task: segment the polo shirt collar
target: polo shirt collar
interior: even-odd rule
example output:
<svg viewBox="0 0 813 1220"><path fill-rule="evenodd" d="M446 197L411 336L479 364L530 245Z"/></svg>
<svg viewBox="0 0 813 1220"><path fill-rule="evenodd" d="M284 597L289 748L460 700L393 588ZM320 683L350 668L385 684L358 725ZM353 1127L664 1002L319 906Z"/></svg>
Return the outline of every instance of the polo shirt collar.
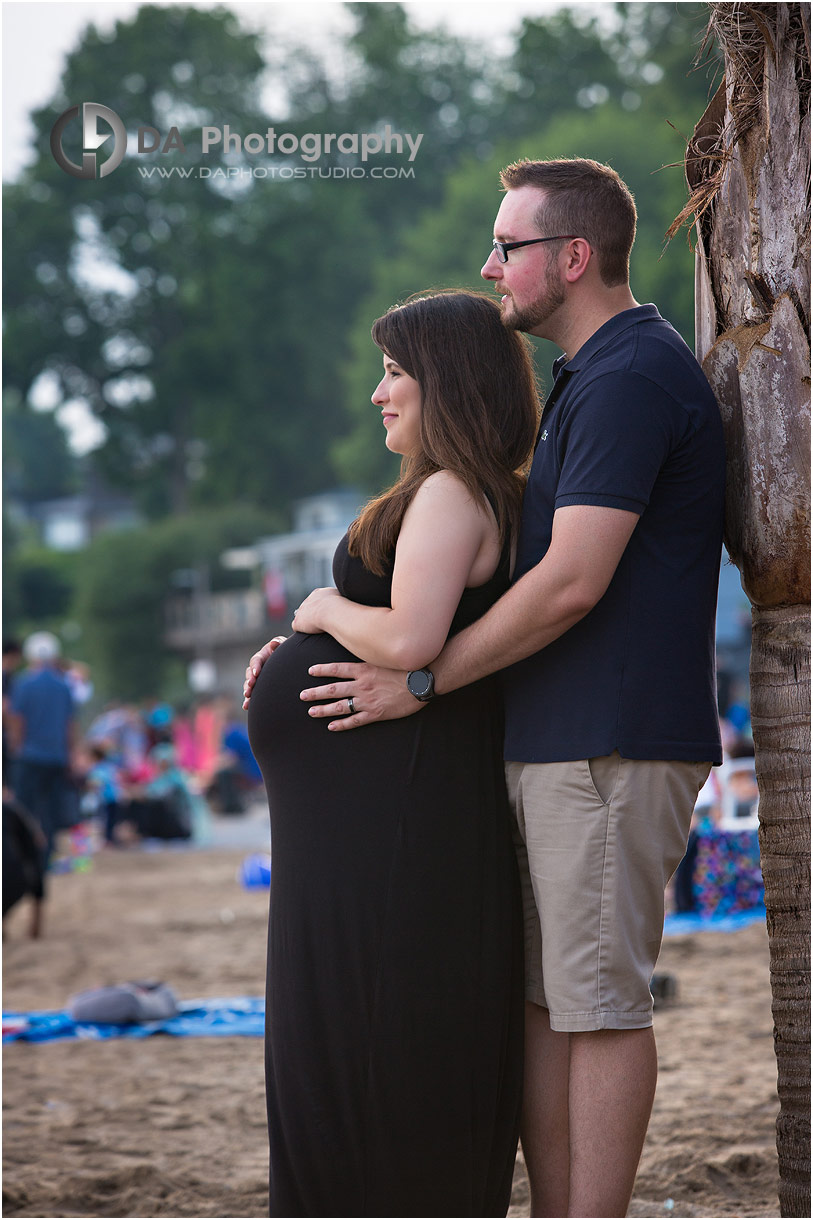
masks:
<svg viewBox="0 0 813 1220"><path fill-rule="evenodd" d="M582 346L569 362L564 354L554 362L553 373L555 378L562 370L572 373L580 371L599 351L625 331L642 322L660 318L659 312L655 304L645 304L625 310L614 316L601 326Z"/></svg>

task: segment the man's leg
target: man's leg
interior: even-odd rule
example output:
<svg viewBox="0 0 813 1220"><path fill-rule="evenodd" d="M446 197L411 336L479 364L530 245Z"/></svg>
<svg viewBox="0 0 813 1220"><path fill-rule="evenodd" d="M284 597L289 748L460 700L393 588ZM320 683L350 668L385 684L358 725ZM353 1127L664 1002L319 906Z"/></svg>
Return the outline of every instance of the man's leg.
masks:
<svg viewBox="0 0 813 1220"><path fill-rule="evenodd" d="M626 1215L653 1103L657 1070L653 1029L568 1034L551 1031L547 1010L531 1003L526 1005L525 1088L522 1119L522 1145L531 1188L531 1216L609 1217Z"/></svg>
<svg viewBox="0 0 813 1220"><path fill-rule="evenodd" d="M525 1055L521 1139L531 1190L531 1215L536 1216L563 1216L567 1214L569 1168L568 1093L569 1036L551 1030L542 982L541 933L525 841L525 823L522 778L526 768L522 763L506 762L506 783L515 818L514 839L521 882L525 927L525 963L526 985L525 1025Z"/></svg>
<svg viewBox="0 0 813 1220"><path fill-rule="evenodd" d="M654 1099L657 1071L657 1057L652 1027L641 1029L584 1032L570 1034L570 1187L568 1211L559 1214L575 1217L624 1217L627 1213Z"/></svg>
<svg viewBox="0 0 813 1220"><path fill-rule="evenodd" d="M527 1001L525 1008L525 1059L521 1141L531 1189L531 1215L535 1217L562 1217L568 1215L570 1161L568 1103L570 1034L551 1031L547 1009Z"/></svg>
<svg viewBox="0 0 813 1220"><path fill-rule="evenodd" d="M657 1070L649 986L663 928L663 888L684 853L694 799L708 772L707 764L626 761L617 754L573 763L506 765L522 847L517 856L531 889L537 919L531 921L526 901L527 994L548 1012L529 1017L523 1145L530 1173L533 1215L624 1216L628 1204L652 1106ZM562 1122L566 1108L568 1124L569 1189L565 1208L562 1187ZM561 1073L564 1056L552 1039L560 1034L569 1039L567 1105L562 1104ZM545 1167L547 1142L555 1149L552 1172ZM553 1029L545 1029L549 1011Z"/></svg>

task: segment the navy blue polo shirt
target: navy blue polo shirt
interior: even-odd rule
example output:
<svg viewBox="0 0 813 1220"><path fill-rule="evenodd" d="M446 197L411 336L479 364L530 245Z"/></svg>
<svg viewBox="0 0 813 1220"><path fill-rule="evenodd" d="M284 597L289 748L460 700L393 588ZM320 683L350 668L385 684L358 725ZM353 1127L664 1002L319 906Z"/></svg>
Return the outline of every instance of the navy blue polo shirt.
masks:
<svg viewBox="0 0 813 1220"><path fill-rule="evenodd" d="M525 497L514 580L518 580L543 558L550 544L554 511L568 505L604 506L636 512L640 518L605 594L585 617L544 649L504 671L507 760L529 762L564 761L608 755L617 749L624 758L722 761L715 687L714 627L722 542L725 464L722 424L714 395L691 350L651 304L619 313L593 334L569 363L563 355L554 364L555 383L545 407Z"/></svg>

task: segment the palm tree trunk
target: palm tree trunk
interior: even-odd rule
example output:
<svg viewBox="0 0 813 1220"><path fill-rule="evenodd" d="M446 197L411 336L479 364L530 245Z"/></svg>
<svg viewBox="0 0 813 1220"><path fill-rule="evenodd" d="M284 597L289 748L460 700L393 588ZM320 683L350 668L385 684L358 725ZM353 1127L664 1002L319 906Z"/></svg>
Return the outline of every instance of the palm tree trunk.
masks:
<svg viewBox="0 0 813 1220"><path fill-rule="evenodd" d="M755 610L751 668L753 732L758 746L757 759L760 794L760 845L768 915L775 1043L781 1107L777 1125L782 1216L810 1216L809 1161L810 1118L809 850L800 852L800 846L809 841L810 797L809 785L810 617L804 606L770 610Z"/></svg>
<svg viewBox="0 0 813 1220"><path fill-rule="evenodd" d="M693 216L697 235L696 317L698 355L720 403L727 443L726 544L752 605L751 705L760 805L760 841L767 910L780 1109L777 1128L782 1216L810 1216L810 390L809 170L810 30L809 4L712 3L709 33L722 48L726 77L694 132L685 163L692 197L669 233Z"/></svg>

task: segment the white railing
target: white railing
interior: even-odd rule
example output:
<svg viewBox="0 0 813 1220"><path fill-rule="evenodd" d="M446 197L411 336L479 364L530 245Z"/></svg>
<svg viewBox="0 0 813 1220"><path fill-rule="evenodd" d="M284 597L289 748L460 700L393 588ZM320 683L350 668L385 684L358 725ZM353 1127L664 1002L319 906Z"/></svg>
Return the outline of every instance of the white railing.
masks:
<svg viewBox="0 0 813 1220"><path fill-rule="evenodd" d="M267 621L263 593L258 590L240 590L196 596L177 596L167 600L165 612L165 625L166 641L170 646L187 647L197 642L215 644L223 640L238 639L249 633L260 634Z"/></svg>

